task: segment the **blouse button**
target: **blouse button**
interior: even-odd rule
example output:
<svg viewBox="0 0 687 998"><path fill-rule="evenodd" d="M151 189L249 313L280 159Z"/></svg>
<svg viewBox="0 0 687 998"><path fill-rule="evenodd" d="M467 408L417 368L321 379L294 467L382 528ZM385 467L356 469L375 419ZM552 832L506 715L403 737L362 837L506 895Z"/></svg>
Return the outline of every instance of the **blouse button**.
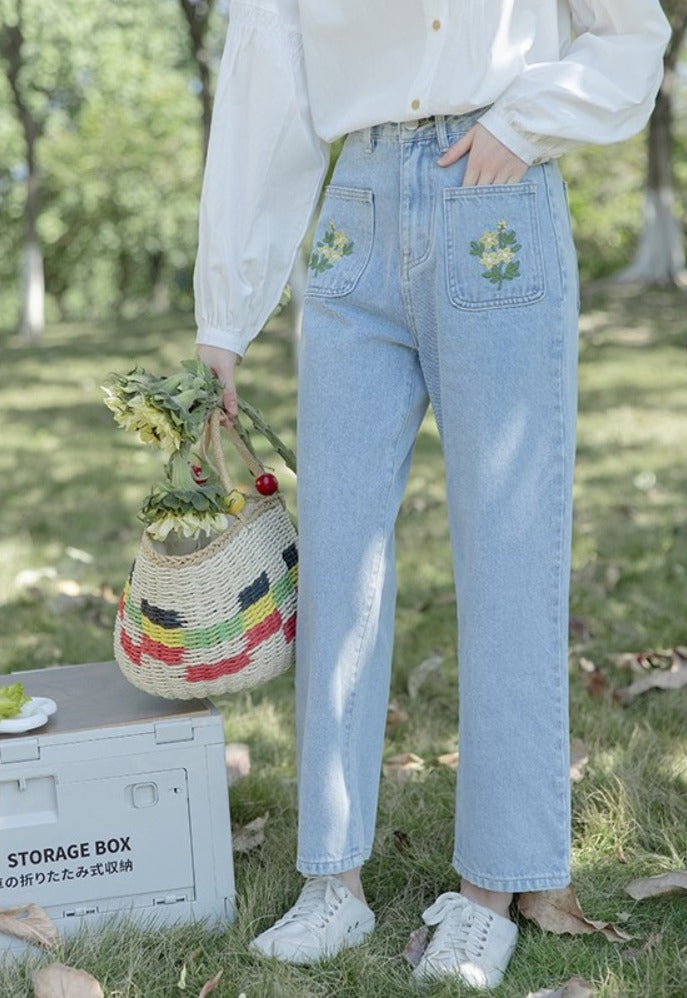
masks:
<svg viewBox="0 0 687 998"><path fill-rule="evenodd" d="M441 22L439 19L435 19L432 23L432 27L434 31L439 31L441 27Z"/></svg>
<svg viewBox="0 0 687 998"><path fill-rule="evenodd" d="M420 100L416 98L411 103L411 108L414 110L418 110L420 107Z"/></svg>

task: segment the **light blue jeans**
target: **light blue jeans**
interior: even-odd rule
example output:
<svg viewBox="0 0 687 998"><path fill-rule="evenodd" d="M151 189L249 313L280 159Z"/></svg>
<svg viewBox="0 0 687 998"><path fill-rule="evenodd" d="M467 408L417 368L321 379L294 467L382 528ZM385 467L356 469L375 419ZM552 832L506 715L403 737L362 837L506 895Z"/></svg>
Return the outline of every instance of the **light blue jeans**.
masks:
<svg viewBox="0 0 687 998"><path fill-rule="evenodd" d="M340 872L363 864L372 850L390 677L395 600L394 527L419 426L430 401L440 430L447 477L447 503L458 607L459 741L454 866L468 881L495 891L526 891L561 887L569 883L569 797L567 647L572 485L575 431L578 293L577 268L564 186L554 163L534 167L515 185L461 188L465 162L441 169L435 161L476 119L475 115L379 126L349 135L326 194L314 239L302 333L298 419L300 578L296 679L299 788L298 870L308 875Z"/></svg>

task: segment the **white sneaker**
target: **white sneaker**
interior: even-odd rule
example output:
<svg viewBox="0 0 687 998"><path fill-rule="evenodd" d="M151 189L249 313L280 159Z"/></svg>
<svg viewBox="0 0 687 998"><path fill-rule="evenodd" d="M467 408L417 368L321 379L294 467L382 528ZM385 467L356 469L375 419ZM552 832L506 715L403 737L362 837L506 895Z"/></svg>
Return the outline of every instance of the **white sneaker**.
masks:
<svg viewBox="0 0 687 998"><path fill-rule="evenodd" d="M309 964L334 956L342 949L360 944L374 930L375 916L368 906L359 900L334 876L309 878L292 908L270 928L258 935L249 945L250 951L291 963Z"/></svg>
<svg viewBox="0 0 687 998"><path fill-rule="evenodd" d="M516 945L518 932L516 924L458 893L448 892L441 895L423 914L425 924L438 926L413 975L420 980L430 980L455 975L473 987L486 990L497 987L503 976Z"/></svg>

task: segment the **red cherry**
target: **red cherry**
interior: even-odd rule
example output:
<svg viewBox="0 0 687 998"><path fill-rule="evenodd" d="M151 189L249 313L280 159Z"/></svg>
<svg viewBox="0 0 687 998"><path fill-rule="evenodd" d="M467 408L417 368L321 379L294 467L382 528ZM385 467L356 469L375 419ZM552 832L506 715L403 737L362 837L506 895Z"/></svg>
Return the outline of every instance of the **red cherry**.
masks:
<svg viewBox="0 0 687 998"><path fill-rule="evenodd" d="M263 473L255 479L255 486L257 491L264 496L268 496L273 494L279 489L279 484L276 476L270 473Z"/></svg>
<svg viewBox="0 0 687 998"><path fill-rule="evenodd" d="M208 479L203 472L202 466L194 463L191 467L191 471L194 482L198 485L202 485L207 483Z"/></svg>

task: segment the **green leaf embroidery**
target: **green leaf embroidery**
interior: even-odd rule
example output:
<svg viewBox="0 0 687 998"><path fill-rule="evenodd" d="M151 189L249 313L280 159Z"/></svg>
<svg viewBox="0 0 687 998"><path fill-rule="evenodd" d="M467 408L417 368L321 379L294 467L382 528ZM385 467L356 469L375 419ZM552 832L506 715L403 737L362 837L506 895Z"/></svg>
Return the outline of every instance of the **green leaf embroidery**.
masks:
<svg viewBox="0 0 687 998"><path fill-rule="evenodd" d="M311 255L308 268L317 276L330 269L344 256L348 256L353 252L354 244L343 231L337 230L334 222L330 221L322 238L317 244Z"/></svg>
<svg viewBox="0 0 687 998"><path fill-rule="evenodd" d="M486 230L478 240L470 240L470 255L477 257L484 270L481 276L501 289L504 281L514 280L520 277L520 261L515 257L522 247L518 240L515 230L510 228L507 220L500 220L494 230Z"/></svg>

